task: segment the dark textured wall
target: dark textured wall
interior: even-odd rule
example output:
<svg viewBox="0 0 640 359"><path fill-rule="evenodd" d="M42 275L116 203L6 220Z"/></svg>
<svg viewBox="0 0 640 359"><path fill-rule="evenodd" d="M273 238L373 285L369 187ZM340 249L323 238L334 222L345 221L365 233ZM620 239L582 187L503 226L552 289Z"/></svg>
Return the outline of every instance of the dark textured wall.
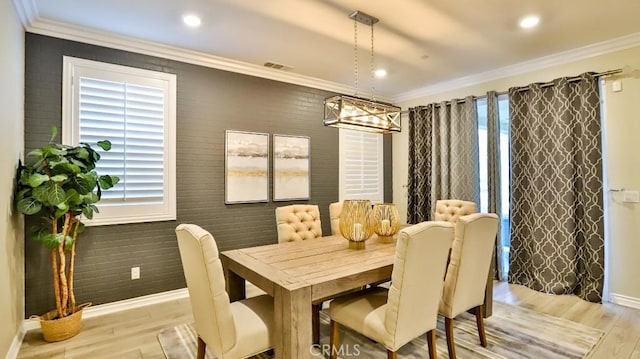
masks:
<svg viewBox="0 0 640 359"><path fill-rule="evenodd" d="M173 228L180 223L195 223L210 231L216 238L220 251L277 242L274 208L291 203L283 202L224 205L224 133L227 129L311 136L311 197L309 201L291 202L319 204L323 221L323 233L330 233L328 205L338 200L338 130L322 126L323 99L332 94L325 91L133 53L33 34L26 34L25 113L25 152L40 146L49 141L51 125L61 126L62 56L69 56L177 74L177 221L90 227L78 240L75 289L78 302L90 301L98 304L186 287ZM40 314L51 309L54 305L49 257L42 244L26 238L26 315ZM391 138L385 135L385 201L391 201ZM141 267L141 280L130 280L130 269L133 265Z"/></svg>

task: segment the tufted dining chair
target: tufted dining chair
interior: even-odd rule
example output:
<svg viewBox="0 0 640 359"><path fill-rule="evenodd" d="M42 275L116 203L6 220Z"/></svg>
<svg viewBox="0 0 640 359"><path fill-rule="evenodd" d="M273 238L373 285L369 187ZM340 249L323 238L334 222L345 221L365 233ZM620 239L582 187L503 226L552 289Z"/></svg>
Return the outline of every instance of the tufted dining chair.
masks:
<svg viewBox="0 0 640 359"><path fill-rule="evenodd" d="M273 348L274 321L274 306L272 297L263 295L231 303L225 288L225 280L217 246L213 236L207 231L196 225L190 224L181 224L175 230L195 323L195 327L198 338L197 359L204 359L206 346L209 346L217 358L228 358L232 359L249 357Z"/></svg>
<svg viewBox="0 0 640 359"><path fill-rule="evenodd" d="M483 317L483 305L485 297L486 280L490 269L495 240L498 228L498 215L491 213L478 213L459 217L455 227L455 236L450 259L446 273L442 295L439 307L439 313L445 317L445 331L450 359L456 358L453 334L453 319L458 315L470 309L474 309L481 346L487 346Z"/></svg>
<svg viewBox="0 0 640 359"><path fill-rule="evenodd" d="M383 345L387 350L387 358L397 358L397 350L413 339L426 333L430 359L436 359L436 345L435 336L437 320L438 305L442 292L442 280L448 254L453 238L453 225L446 222L424 222L401 230L398 236L392 274L392 283L389 289L379 287L367 290L362 293L353 294L333 300L330 304L330 340L331 358L336 358L339 332L339 324L352 329Z"/></svg>
<svg viewBox="0 0 640 359"><path fill-rule="evenodd" d="M446 200L437 200L436 205L434 219L436 221L446 221L455 224L459 217L471 214L478 212L476 203L474 202L452 199Z"/></svg>
<svg viewBox="0 0 640 359"><path fill-rule="evenodd" d="M343 203L342 201L339 202L331 203L329 207L329 211L331 223L331 234L334 235L341 235L341 233L339 227L340 219L340 215L342 211Z"/></svg>
<svg viewBox="0 0 640 359"><path fill-rule="evenodd" d="M298 241L322 237L322 232L319 208L317 205L303 205L299 204L279 207L275 210L278 238L278 243ZM320 324L319 317L323 301L313 303L312 312L312 330L313 342L318 344L320 335Z"/></svg>
<svg viewBox="0 0 640 359"><path fill-rule="evenodd" d="M275 212L277 225L278 243L304 240L322 237L322 230L319 209L317 205L305 205L299 204L280 207L276 208Z"/></svg>

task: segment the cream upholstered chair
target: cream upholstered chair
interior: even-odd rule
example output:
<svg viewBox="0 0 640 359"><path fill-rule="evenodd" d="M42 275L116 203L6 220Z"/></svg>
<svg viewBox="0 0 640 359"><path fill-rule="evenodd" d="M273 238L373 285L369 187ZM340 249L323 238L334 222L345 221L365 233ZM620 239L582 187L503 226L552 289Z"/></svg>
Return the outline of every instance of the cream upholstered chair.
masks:
<svg viewBox="0 0 640 359"><path fill-rule="evenodd" d="M403 229L398 236L390 289L378 288L370 289L361 294L354 294L336 299L330 303L330 333L331 357L336 359L338 336L338 323L350 328L386 346L389 358L396 358L398 349L410 341L426 332L429 346L429 354L432 359L436 358L435 335L438 307L442 291L442 280L449 250L453 237L453 225L445 222L425 222Z"/></svg>
<svg viewBox="0 0 640 359"><path fill-rule="evenodd" d="M339 230L340 217L341 211L342 213L343 201L339 202L331 203L329 207L329 211L331 223L331 234L334 235L341 235L340 228Z"/></svg>
<svg viewBox="0 0 640 359"><path fill-rule="evenodd" d="M303 205L299 204L280 207L276 208L275 212L277 225L278 241L280 243L284 242L297 241L322 237L322 232L319 208L317 205Z"/></svg>
<svg viewBox="0 0 640 359"><path fill-rule="evenodd" d="M205 346L209 346L217 358L245 358L272 349L272 338L274 331L273 299L269 296L263 295L231 303L225 288L225 280L216 243L212 235L198 226L190 224L182 224L175 228L184 272L188 288L198 339L198 359L203 359L205 355Z"/></svg>
<svg viewBox="0 0 640 359"><path fill-rule="evenodd" d="M279 207L275 210L278 238L279 243L304 240L322 237L322 232L319 208L317 205L291 205ZM320 328L319 316L323 301L313 304L312 313L313 343L319 343L319 326Z"/></svg>
<svg viewBox="0 0 640 359"><path fill-rule="evenodd" d="M483 308L486 282L491 263L499 221L497 214L478 213L459 217L455 229L455 237L452 247L451 257L446 274L442 296L438 312L445 317L445 329L449 354L449 358L456 358L453 334L453 319L458 315L470 309L474 309L481 345L487 347L483 318Z"/></svg>
<svg viewBox="0 0 640 359"><path fill-rule="evenodd" d="M447 200L437 200L436 205L434 219L436 221L446 221L452 223L456 223L459 217L471 214L478 212L476 203L467 201L452 199Z"/></svg>

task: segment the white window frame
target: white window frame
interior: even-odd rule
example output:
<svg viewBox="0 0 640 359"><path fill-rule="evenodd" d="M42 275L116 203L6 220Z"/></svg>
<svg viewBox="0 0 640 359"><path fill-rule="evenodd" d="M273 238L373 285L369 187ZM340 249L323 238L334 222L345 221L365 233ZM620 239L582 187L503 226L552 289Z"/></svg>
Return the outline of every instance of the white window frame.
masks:
<svg viewBox="0 0 640 359"><path fill-rule="evenodd" d="M90 77L98 79L128 83L145 86L163 87L165 94L164 111L163 202L159 204L102 204L98 201L97 206L100 212L95 214L92 220L84 219L83 223L89 226L176 220L176 75L172 74L64 56L63 60L62 127L62 143L69 145L77 145L79 141L79 90L77 85L80 77Z"/></svg>
<svg viewBox="0 0 640 359"><path fill-rule="evenodd" d="M384 203L384 139L382 134L339 128L339 200L341 201L349 199L367 199L374 203ZM379 136L378 148L368 149L371 151L376 151L379 165L377 194L372 197L372 196L356 194L348 194L346 188L346 169L347 165L345 156L345 152L347 137L345 131L351 131L371 135Z"/></svg>

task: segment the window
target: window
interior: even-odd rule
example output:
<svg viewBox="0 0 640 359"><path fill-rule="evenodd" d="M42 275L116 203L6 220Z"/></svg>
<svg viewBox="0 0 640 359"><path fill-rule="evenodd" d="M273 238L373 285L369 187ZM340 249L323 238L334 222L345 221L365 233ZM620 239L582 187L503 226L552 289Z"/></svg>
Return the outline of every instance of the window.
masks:
<svg viewBox="0 0 640 359"><path fill-rule="evenodd" d="M509 141L510 131L508 95L504 94L498 97L499 133L500 169L501 205L499 216L501 217L501 243L503 250L503 264L502 262L503 273L508 273L508 255L510 247L509 235L510 231L509 207L510 201L510 154ZM478 117L479 158L480 162L480 212L488 212L488 193L487 132L487 102L486 98L481 98L476 101L476 105Z"/></svg>
<svg viewBox="0 0 640 359"><path fill-rule="evenodd" d="M383 176L384 172L383 155L383 134L345 129L339 129L339 175L340 179L339 190L339 198L341 201L347 199L367 199L372 201L372 203L380 203L384 202L384 189Z"/></svg>
<svg viewBox="0 0 640 359"><path fill-rule="evenodd" d="M101 156L96 169L99 173L119 176L120 181L116 186L102 193L102 200L97 204L100 211L92 220L86 220L86 225L98 225L171 220L176 220L175 172L176 84L176 75L68 57L64 57L63 92L63 143L74 145L83 142L92 144L105 139L111 141L112 149L106 152L97 147Z"/></svg>

